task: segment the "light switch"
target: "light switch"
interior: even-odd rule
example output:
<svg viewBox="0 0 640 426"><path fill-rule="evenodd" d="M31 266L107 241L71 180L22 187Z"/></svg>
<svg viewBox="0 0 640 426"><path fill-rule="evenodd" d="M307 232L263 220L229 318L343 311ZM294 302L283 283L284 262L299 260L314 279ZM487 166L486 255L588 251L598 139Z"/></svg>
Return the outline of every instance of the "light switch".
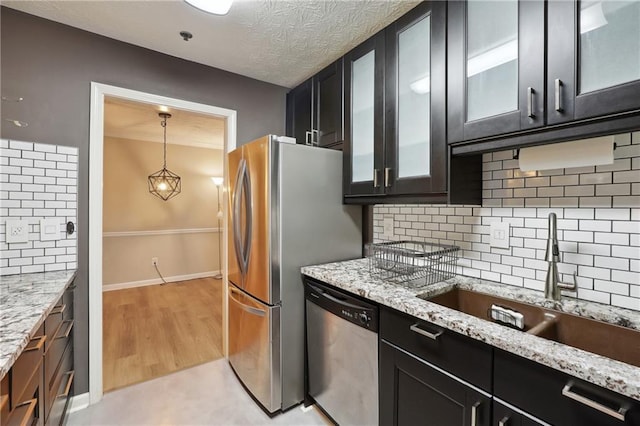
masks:
<svg viewBox="0 0 640 426"><path fill-rule="evenodd" d="M57 219L40 219L40 240L43 241L59 240L61 231L60 230L60 220L56 218Z"/></svg>
<svg viewBox="0 0 640 426"><path fill-rule="evenodd" d="M28 242L28 225L27 221L23 220L6 220L6 243L23 243Z"/></svg>
<svg viewBox="0 0 640 426"><path fill-rule="evenodd" d="M490 246L500 248L510 248L510 224L507 222L495 222L490 224Z"/></svg>

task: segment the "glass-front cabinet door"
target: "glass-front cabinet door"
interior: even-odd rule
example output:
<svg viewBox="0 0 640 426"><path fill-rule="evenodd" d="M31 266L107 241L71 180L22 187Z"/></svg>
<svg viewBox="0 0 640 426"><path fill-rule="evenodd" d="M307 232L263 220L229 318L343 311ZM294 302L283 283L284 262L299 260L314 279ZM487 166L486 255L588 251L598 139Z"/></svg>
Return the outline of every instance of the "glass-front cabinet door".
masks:
<svg viewBox="0 0 640 426"><path fill-rule="evenodd" d="M544 45L545 13L544 0L499 0L495 1L479 0L449 1L448 20L449 25L448 38L448 84L449 142L456 142L476 139L519 131L544 125Z"/></svg>
<svg viewBox="0 0 640 426"><path fill-rule="evenodd" d="M385 164L382 179L386 194L421 194L446 192L446 112L445 108L446 74L446 2L425 2L386 28L386 50L385 101L386 105L385 144Z"/></svg>
<svg viewBox="0 0 640 426"><path fill-rule="evenodd" d="M640 0L624 1L591 0L581 1L550 0L548 7L548 98L547 105L549 124L631 111L640 110Z"/></svg>
<svg viewBox="0 0 640 426"><path fill-rule="evenodd" d="M345 158L344 165L344 193L351 196L384 194L383 178L384 158L383 152L384 142L383 130L384 126L384 33L381 32L360 45L345 56L345 116L345 134L347 141L344 147Z"/></svg>

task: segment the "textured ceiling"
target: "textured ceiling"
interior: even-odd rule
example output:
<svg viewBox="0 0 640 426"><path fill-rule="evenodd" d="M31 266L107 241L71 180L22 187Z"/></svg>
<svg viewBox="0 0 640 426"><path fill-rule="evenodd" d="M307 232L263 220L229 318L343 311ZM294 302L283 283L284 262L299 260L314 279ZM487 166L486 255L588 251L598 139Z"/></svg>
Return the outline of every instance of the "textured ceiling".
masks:
<svg viewBox="0 0 640 426"><path fill-rule="evenodd" d="M410 0L236 0L227 16L218 16L204 13L179 0L105 1L8 1L4 0L2 5L129 43L286 87L294 87L405 13L419 2ZM185 29L193 33L194 38L185 43L178 33Z"/></svg>
<svg viewBox="0 0 640 426"><path fill-rule="evenodd" d="M104 135L110 137L163 143L163 131L161 125L161 118L157 115L161 110L160 106L135 102L114 98L105 98ZM163 111L168 111L172 116L167 122L167 143L205 148L223 149L224 143L225 120L207 115L170 108Z"/></svg>

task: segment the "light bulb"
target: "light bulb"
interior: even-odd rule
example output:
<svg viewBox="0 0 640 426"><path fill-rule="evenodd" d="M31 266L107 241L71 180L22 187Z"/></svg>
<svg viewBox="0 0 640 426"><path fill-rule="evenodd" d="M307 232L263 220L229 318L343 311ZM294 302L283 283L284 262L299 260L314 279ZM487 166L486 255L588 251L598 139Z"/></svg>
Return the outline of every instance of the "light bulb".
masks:
<svg viewBox="0 0 640 426"><path fill-rule="evenodd" d="M157 185L157 189L160 191L166 191L168 188L168 186L166 182L162 181Z"/></svg>
<svg viewBox="0 0 640 426"><path fill-rule="evenodd" d="M221 177L211 177L212 182L213 180L214 185L218 186L222 185L223 181L223 178Z"/></svg>

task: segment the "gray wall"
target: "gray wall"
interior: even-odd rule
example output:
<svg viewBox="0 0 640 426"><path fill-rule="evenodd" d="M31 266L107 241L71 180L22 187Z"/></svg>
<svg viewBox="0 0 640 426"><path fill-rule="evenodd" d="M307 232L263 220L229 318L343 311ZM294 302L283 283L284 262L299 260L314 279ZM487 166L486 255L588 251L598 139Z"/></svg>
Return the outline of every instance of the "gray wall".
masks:
<svg viewBox="0 0 640 426"><path fill-rule="evenodd" d="M134 46L2 7L0 12L1 24L1 87L3 96L21 96L26 99L20 103L2 103L2 118L12 118L26 121L30 124L25 129L3 124L0 132L2 138L79 147L79 205L78 218L79 256L75 311L77 322L75 328L76 395L88 391L88 182L90 92L91 81L232 109L238 112L238 142L242 143L267 133L284 134L285 96L287 89Z"/></svg>

